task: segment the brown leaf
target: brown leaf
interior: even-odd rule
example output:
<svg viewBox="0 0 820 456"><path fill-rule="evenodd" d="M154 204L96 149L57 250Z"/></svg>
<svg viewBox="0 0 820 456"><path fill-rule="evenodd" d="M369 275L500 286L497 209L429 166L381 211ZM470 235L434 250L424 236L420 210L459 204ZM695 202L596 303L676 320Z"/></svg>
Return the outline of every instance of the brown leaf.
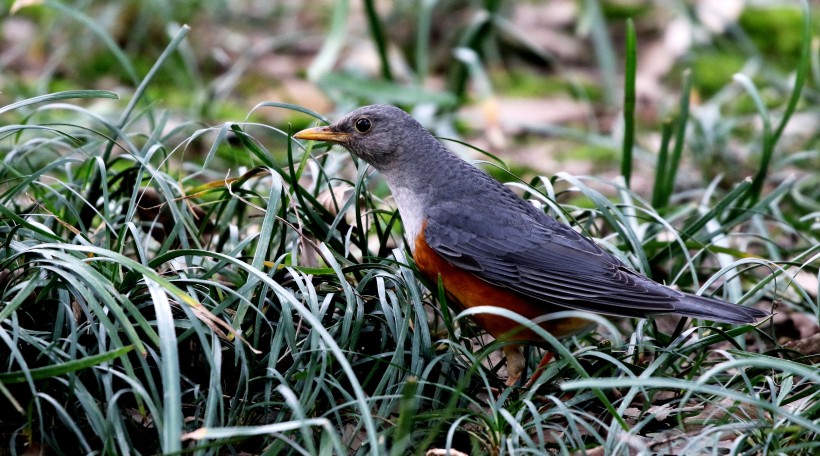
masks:
<svg viewBox="0 0 820 456"><path fill-rule="evenodd" d="M808 356L816 356L820 355L820 333L816 333L808 337L786 343L784 347L801 353Z"/></svg>
<svg viewBox="0 0 820 456"><path fill-rule="evenodd" d="M742 402L738 402L730 398L725 398L718 402L706 404L698 415L684 419L684 425L687 432L691 434L699 432L704 427L704 423L713 423L723 421L746 421L754 419L760 419L760 410L752 404ZM723 435L723 439L730 439L734 437L730 432Z"/></svg>

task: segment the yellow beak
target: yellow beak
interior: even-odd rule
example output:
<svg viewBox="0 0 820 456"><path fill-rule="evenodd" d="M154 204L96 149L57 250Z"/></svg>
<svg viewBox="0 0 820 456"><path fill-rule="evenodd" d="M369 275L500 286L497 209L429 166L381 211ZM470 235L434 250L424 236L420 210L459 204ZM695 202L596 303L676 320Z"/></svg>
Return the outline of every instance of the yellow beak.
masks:
<svg viewBox="0 0 820 456"><path fill-rule="evenodd" d="M346 141L350 135L346 133L332 131L329 127L326 126L322 127L316 127L303 130L293 135L294 138L304 140L325 141L337 143L341 143Z"/></svg>

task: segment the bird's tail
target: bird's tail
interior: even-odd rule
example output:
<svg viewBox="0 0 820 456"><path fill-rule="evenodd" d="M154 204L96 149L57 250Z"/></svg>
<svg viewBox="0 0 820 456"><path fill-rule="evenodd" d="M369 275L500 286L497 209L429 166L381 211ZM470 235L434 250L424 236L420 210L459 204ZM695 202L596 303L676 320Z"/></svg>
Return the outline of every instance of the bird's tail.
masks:
<svg viewBox="0 0 820 456"><path fill-rule="evenodd" d="M684 298L679 301L674 303L675 308L674 312L683 316L727 323L752 323L758 319L771 315L768 312L750 307L746 307L731 303L722 300L689 294L685 294Z"/></svg>

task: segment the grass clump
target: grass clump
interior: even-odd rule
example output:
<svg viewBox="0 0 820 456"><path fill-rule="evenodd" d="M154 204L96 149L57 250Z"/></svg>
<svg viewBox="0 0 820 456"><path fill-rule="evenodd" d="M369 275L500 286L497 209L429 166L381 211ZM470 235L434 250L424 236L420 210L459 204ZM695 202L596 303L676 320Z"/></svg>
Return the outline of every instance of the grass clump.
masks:
<svg viewBox="0 0 820 456"><path fill-rule="evenodd" d="M794 343L784 344L787 325L779 321L737 326L663 319L610 321L596 316L597 330L563 342L542 335L558 356L532 389L504 388L504 361L496 356L499 347L470 323L469 314L449 308L444 290L420 278L403 246L399 218L379 178L344 152L306 148L289 137L296 127L277 128L255 120L263 109L283 109L301 125L326 122L324 117L298 105L266 101L231 120L210 124L178 116L161 100L153 78L178 52L188 29L183 28L121 101L108 91L64 91L19 101L0 108L0 409L0 454L96 452L102 454L421 454L431 449L451 449L478 454L603 452L607 454L713 452L815 454L820 433L816 342L793 323ZM817 162L816 137L789 144L780 135L791 114L806 109L797 101L816 96L814 82L791 85L783 104L758 103L759 91L749 78L719 89L702 103L729 117L736 99L747 96L770 127L757 132L747 114L709 121L702 106L690 110L692 79L685 75L676 117L662 127L664 158L646 195L621 181L561 172L524 181L496 168L507 184L560 220L582 230L634 268L670 285L776 310L798 323L818 319L818 178L799 169ZM749 167L756 179L717 177L703 185L678 186L680 165L696 146L721 142L762 153ZM458 105L462 91L427 92L386 81L369 94L354 78L322 78L342 98L390 95L402 102L421 96L443 113ZM590 161L645 159L639 125L634 145L567 129L559 131L582 143ZM375 10L369 12L373 39L386 40ZM526 354L533 366L542 356L541 350L530 348ZM476 22L474 34L498 22ZM482 309L505 317L518 318L506 310ZM488 38L482 35L467 43L476 48ZM601 152L623 150L621 157Z"/></svg>

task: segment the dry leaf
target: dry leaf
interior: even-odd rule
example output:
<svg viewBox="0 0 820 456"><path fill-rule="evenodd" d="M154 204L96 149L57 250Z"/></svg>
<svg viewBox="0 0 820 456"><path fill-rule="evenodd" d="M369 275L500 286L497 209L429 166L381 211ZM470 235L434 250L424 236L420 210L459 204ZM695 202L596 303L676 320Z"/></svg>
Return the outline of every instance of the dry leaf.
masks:
<svg viewBox="0 0 820 456"><path fill-rule="evenodd" d="M792 341L784 344L784 347L799 352L804 355L809 356L816 356L820 355L820 333L801 339Z"/></svg>
<svg viewBox="0 0 820 456"><path fill-rule="evenodd" d="M752 404L740 402L738 402L730 398L724 398L719 402L706 404L698 415L684 419L684 425L687 432L692 433L700 432L704 427L703 423L713 423L725 420L732 422L739 422L760 419L760 410ZM723 435L724 440L733 438L733 434L727 433Z"/></svg>

